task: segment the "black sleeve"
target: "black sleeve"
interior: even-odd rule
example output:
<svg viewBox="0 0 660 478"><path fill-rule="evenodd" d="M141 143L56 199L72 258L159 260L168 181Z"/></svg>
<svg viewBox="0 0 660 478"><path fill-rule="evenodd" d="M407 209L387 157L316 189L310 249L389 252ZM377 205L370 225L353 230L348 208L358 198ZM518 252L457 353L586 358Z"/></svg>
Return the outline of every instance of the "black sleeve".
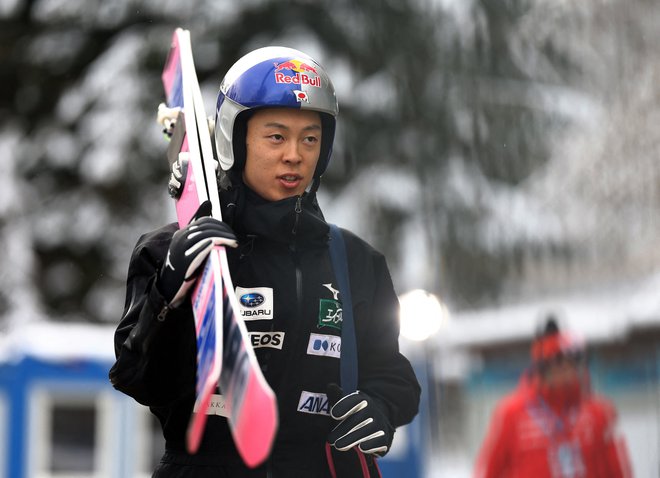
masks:
<svg viewBox="0 0 660 478"><path fill-rule="evenodd" d="M354 303L358 346L358 371L359 389L383 403L392 426L397 427L411 422L418 412L421 389L411 365L407 358L400 353L398 344L399 332L399 304L384 257L370 247L366 254L362 251L367 260L358 259L350 262L352 291L359 290L367 291L358 295L360 303ZM360 281L354 286L354 280Z"/></svg>
<svg viewBox="0 0 660 478"><path fill-rule="evenodd" d="M116 360L109 373L110 380L113 386L145 405L152 406L166 405L194 391L196 353L194 323L191 307L188 302L176 309L166 309L166 302L155 286L155 279L165 257L176 226L172 224L156 231L143 235L138 241L131 258L128 271L126 300L123 316L116 331L114 340Z"/></svg>

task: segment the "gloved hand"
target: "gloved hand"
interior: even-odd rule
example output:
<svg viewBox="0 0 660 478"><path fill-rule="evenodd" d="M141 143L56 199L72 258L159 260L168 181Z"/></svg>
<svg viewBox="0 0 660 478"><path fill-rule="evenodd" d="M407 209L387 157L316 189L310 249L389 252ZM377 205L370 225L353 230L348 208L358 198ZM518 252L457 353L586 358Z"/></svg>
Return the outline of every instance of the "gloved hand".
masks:
<svg viewBox="0 0 660 478"><path fill-rule="evenodd" d="M341 422L328 434L328 442L339 451L346 451L356 446L364 453L384 456L390 448L394 435L395 430L390 423L377 400L360 391L354 392L345 396L341 388L335 384L329 384L327 392L328 398L332 406L330 412L331 417Z"/></svg>
<svg viewBox="0 0 660 478"><path fill-rule="evenodd" d="M225 223L209 216L211 209L210 201L205 201L200 206L188 225L174 234L168 250L166 260L157 279L156 286L171 307L177 307L183 300L194 283L194 279L199 275L205 260L214 246L219 245L237 247L238 243L235 235L229 226Z"/></svg>

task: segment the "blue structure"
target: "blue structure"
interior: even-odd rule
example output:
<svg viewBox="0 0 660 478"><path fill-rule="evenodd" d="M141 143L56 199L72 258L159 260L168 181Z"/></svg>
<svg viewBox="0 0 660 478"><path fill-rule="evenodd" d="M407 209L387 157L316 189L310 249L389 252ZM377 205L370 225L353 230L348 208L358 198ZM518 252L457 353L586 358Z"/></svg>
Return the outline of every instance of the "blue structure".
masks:
<svg viewBox="0 0 660 478"><path fill-rule="evenodd" d="M37 355L27 351L18 356L0 362L0 467L0 478L30 478L34 476L60 478L72 476L101 476L115 478L149 478L156 460L162 452L162 438L157 424L147 409L111 387L107 375L112 362L112 338L105 329L97 342L108 345L108 353L92 356L70 350L64 356L49 353ZM388 456L379 461L384 478L422 478L422 426L424 417L418 417L413 423L398 431L393 450Z"/></svg>
<svg viewBox="0 0 660 478"><path fill-rule="evenodd" d="M419 414L411 424L397 430L395 437L395 443L390 453L383 458L379 459L379 467L384 478L423 478L422 428L421 423L424 423Z"/></svg>
<svg viewBox="0 0 660 478"><path fill-rule="evenodd" d="M49 437L36 437L31 435L40 431L35 421L34 411L29 408L34 404L35 394L42 393L63 393L68 397L92 397L103 392L109 392L110 386L107 379L108 364L84 360L62 363L46 362L32 357L24 357L16 362L8 362L0 364L0 395L2 403L3 428L0 432L6 439L0 441L4 449L2 455L8 459L2 461L3 469L0 469L0 477L19 478L31 476L35 470L29 468L32 460L41 452L34 446Z"/></svg>

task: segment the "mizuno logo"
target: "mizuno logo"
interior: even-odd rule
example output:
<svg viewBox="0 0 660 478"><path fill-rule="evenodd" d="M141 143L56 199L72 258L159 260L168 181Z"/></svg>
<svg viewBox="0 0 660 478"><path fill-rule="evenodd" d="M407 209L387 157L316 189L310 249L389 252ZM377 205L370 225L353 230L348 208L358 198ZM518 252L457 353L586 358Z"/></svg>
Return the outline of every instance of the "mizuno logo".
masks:
<svg viewBox="0 0 660 478"><path fill-rule="evenodd" d="M338 296L340 291L332 287L332 283L327 283L329 284L321 284L325 287L333 294L333 298L336 302L338 300Z"/></svg>
<svg viewBox="0 0 660 478"><path fill-rule="evenodd" d="M172 264L170 258L170 252L169 249L166 257L165 266L165 267L169 267L171 270L175 270L175 269Z"/></svg>

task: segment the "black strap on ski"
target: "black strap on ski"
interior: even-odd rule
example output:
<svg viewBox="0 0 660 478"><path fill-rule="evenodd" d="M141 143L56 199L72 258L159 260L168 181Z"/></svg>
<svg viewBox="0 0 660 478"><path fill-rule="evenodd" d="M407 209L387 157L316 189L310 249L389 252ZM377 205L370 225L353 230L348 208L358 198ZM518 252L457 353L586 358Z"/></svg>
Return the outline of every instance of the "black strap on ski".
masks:
<svg viewBox="0 0 660 478"><path fill-rule="evenodd" d="M358 380L358 370L357 347L348 269L348 263L345 244L341 230L334 224L330 224L330 234L329 251L341 298L342 312L341 345L340 366L340 385L345 393L351 393L357 390Z"/></svg>

